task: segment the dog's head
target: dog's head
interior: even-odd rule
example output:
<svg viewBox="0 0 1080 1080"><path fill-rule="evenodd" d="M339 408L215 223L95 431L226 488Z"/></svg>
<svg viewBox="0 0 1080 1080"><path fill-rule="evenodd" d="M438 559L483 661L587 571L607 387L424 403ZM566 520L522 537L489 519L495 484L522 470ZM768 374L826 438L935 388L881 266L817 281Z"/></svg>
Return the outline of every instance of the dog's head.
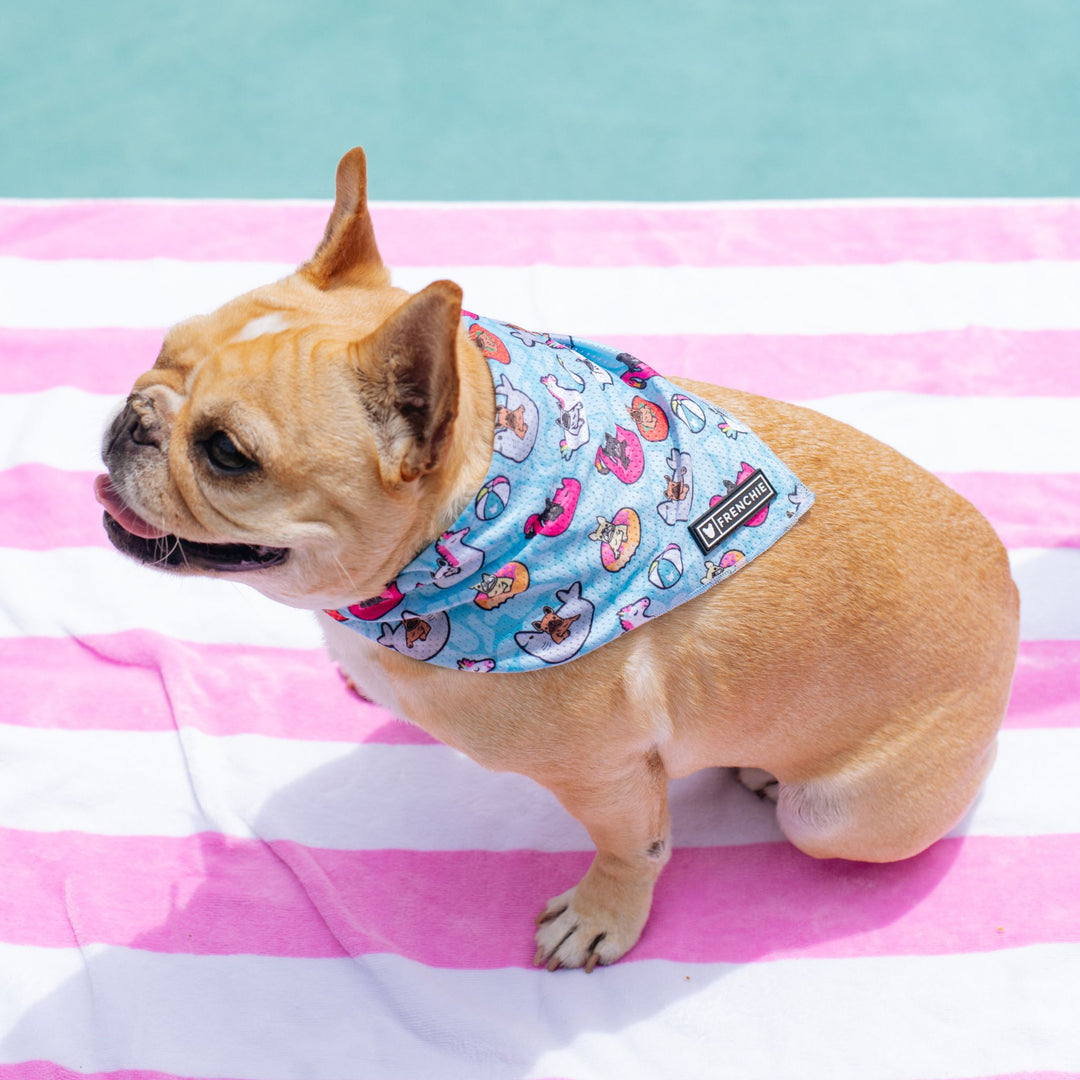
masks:
<svg viewBox="0 0 1080 1080"><path fill-rule="evenodd" d="M391 286L376 245L367 205L365 155L356 148L338 166L336 203L315 256L290 277L236 298L211 314L195 317L170 329L154 367L138 378L125 405L104 436L103 456L109 473L95 481L108 535L117 549L143 562L179 572L237 576L275 599L300 607L339 607L380 593L397 570L456 518L471 487L479 485L490 458L494 398L482 359L460 324L461 290L449 281L436 282L413 296Z"/></svg>

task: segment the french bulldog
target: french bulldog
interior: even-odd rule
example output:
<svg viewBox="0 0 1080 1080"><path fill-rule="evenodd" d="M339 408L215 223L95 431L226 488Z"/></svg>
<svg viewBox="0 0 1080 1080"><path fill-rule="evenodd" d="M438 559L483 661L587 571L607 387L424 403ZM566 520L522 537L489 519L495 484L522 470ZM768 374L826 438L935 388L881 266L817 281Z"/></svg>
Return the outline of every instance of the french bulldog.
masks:
<svg viewBox="0 0 1080 1080"><path fill-rule="evenodd" d="M279 602L316 612L332 654L363 694L491 769L516 771L547 787L586 828L597 851L579 884L547 902L537 918L535 963L551 969L611 964L632 948L645 927L657 878L671 853L667 782L704 768L733 766L747 785L775 799L779 826L809 856L879 862L911 858L954 827L971 805L993 761L1018 647L1018 599L1004 548L987 522L966 500L887 445L803 407L685 380L676 407L696 398L729 425L729 438L752 429L817 497L801 521L750 565L656 618L641 599L620 611L623 634L565 663L541 663L536 670L501 672L481 652L441 667L407 653L443 647L445 626L409 611L394 581L416 554L443 537L444 575L470 556L472 539L450 531L493 470L493 442L507 458L536 436L534 416L509 370L497 380L462 315L462 290L439 280L413 295L393 286L379 253L366 198L366 157L355 148L338 165L335 204L317 251L293 274L171 328L153 367L141 376L103 439L107 473L95 481L108 536L120 552L166 571L240 580ZM589 623L592 605L571 587L549 598L531 633L566 642ZM577 500L576 481L544 477L549 497L528 536L563 532ZM596 469L625 474L610 431L597 430L582 449L583 417L561 430L564 453L597 453ZM381 644L326 613L345 608L386 618ZM654 369L622 353L623 378L647 391ZM689 475L675 458L666 505L674 513ZM724 573L716 560L703 564L708 582Z"/></svg>

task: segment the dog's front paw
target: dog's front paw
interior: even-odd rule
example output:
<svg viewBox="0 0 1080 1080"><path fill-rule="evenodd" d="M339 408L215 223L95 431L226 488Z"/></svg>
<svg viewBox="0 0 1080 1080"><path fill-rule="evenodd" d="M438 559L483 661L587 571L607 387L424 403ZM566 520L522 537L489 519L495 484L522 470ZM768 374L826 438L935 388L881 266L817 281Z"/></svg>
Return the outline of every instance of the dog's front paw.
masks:
<svg viewBox="0 0 1080 1080"><path fill-rule="evenodd" d="M550 901L537 918L535 965L554 971L561 967L573 968L582 967L589 973L599 964L611 964L624 955L637 941L648 917L652 891L651 885L638 890L621 889L617 908L596 892L600 890L587 889L588 876L578 885Z"/></svg>

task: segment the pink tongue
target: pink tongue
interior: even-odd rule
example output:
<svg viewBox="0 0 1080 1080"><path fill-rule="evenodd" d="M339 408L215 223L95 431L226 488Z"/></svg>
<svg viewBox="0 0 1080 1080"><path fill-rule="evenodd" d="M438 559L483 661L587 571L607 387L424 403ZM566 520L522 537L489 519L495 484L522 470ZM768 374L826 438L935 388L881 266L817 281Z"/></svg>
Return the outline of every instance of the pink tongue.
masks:
<svg viewBox="0 0 1080 1080"><path fill-rule="evenodd" d="M102 474L95 477L94 486L96 499L122 528L136 536L146 539L155 539L168 535L164 530L158 529L141 518L125 505L113 487L108 475Z"/></svg>

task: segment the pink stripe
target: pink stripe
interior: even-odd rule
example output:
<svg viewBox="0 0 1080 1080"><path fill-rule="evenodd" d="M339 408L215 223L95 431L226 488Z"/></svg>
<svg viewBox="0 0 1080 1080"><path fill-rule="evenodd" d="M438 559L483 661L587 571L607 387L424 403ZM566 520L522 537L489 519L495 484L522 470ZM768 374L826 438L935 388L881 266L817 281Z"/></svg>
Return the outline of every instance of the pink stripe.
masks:
<svg viewBox="0 0 1080 1080"><path fill-rule="evenodd" d="M545 900L571 886L590 863L588 853L490 852L326 851L291 843L232 840L212 834L176 839L5 831L0 831L0 864L9 868L5 890L0 890L0 940L54 948L96 942L163 952L323 957L390 952L437 967L492 968L530 964L531 920ZM744 962L800 957L836 958L991 951L1040 943L1080 941L1080 835L944 840L913 860L889 865L815 861L785 843L677 850L660 881L649 926L631 957L703 963Z"/></svg>
<svg viewBox="0 0 1080 1080"><path fill-rule="evenodd" d="M1080 258L1080 201L1029 201L1013 203L779 205L633 205L373 206L372 213L383 256L390 265L527 265L539 262L574 266L773 265L879 263L903 259L933 262L953 260L993 261ZM145 203L105 200L70 204L0 204L0 253L36 258L170 258L301 262L309 257L321 237L331 206L238 202Z"/></svg>
<svg viewBox="0 0 1080 1080"><path fill-rule="evenodd" d="M944 394L1080 396L1080 331L1004 331L977 327L964 330L892 335L785 336L781 335L604 335L606 343L641 357L672 378L695 378L787 400L802 400L841 393L890 390ZM164 331L124 329L38 330L0 329L0 393L26 393L64 384L123 398L137 375L154 364ZM549 329L570 329L587 336L587 327Z"/></svg>
<svg viewBox="0 0 1080 1080"><path fill-rule="evenodd" d="M995 1074L991 1076L984 1076L960 1078L938 1078L938 1080L1077 1080L1080 1074L1073 1071L1066 1072L1050 1071L1027 1071L1005 1074Z"/></svg>
<svg viewBox="0 0 1080 1080"><path fill-rule="evenodd" d="M119 399L127 395L136 377L153 365L161 347L163 332L159 330L114 329L44 330L0 328L0 354L4 361L0 368L0 392L9 394L37 392L57 386L73 386L89 392L114 395Z"/></svg>
<svg viewBox="0 0 1080 1080"><path fill-rule="evenodd" d="M255 733L282 738L429 746L436 741L424 731L351 694L337 669L322 650L295 650L249 646L188 644L147 630L80 638L0 638L0 668L4 673L4 693L0 703L0 723L64 730L162 731L185 725L215 735Z"/></svg>
<svg viewBox="0 0 1080 1080"><path fill-rule="evenodd" d="M321 650L294 650L232 645L201 645L178 641L150 631L138 630L80 638L0 638L0 670L4 671L4 694L0 704L0 723L61 730L163 731L186 725L213 735L256 733L274 737L403 745L431 745L437 742L420 729L349 693L335 666ZM1009 729L1078 727L1077 703L1080 699L1080 641L1022 642L1006 725Z"/></svg>
<svg viewBox="0 0 1080 1080"><path fill-rule="evenodd" d="M91 1073L77 1072L47 1061L35 1061L8 1065L0 1064L0 1080L197 1080L156 1071L136 1070L124 1070L104 1073L100 1072ZM964 1080L1077 1080L1077 1072L1034 1071L961 1078ZM569 1077L548 1077L543 1080L570 1080ZM951 1077L939 1080L959 1080ZM198 1080L212 1080L201 1076Z"/></svg>
<svg viewBox="0 0 1080 1080"><path fill-rule="evenodd" d="M92 496L93 473L69 472L40 465L22 465L0 472L0 546L29 550L45 550L66 546L109 546L102 524L102 510ZM1007 475L991 474L942 474L943 480L971 501L988 518L1007 547L1080 547L1080 523L1075 508L1080 505L1080 473L1064 474Z"/></svg>
<svg viewBox="0 0 1080 1080"><path fill-rule="evenodd" d="M222 1080L208 1077L188 1078L156 1071L138 1070L128 1070L88 1073L69 1069L48 1061L41 1060L8 1065L0 1064L0 1080ZM537 1080L573 1080L569 1077L545 1077ZM1058 1074L1027 1074L1033 1077L1050 1078Z"/></svg>
<svg viewBox="0 0 1080 1080"><path fill-rule="evenodd" d="M125 1070L89 1073L73 1070L48 1061L37 1060L13 1064L0 1064L0 1080L196 1080L153 1070ZM197 1080L221 1080L221 1078L209 1078L201 1077Z"/></svg>
<svg viewBox="0 0 1080 1080"><path fill-rule="evenodd" d="M1080 728L1080 642L1064 641L1021 642L1005 728Z"/></svg>
<svg viewBox="0 0 1080 1080"><path fill-rule="evenodd" d="M992 524L1007 547L1013 549L1028 547L1080 547L1080 473L1027 475L985 473L941 474L941 479L975 505Z"/></svg>
<svg viewBox="0 0 1080 1080"><path fill-rule="evenodd" d="M668 376L696 379L784 400L805 400L837 394L876 391L1007 396L1024 395L1072 396L1080 394L1080 365L1076 365L1080 331L1002 331L990 328L974 327L963 330L890 335L605 335L605 343L645 359ZM577 328L587 338L586 327Z"/></svg>
<svg viewBox="0 0 1080 1080"><path fill-rule="evenodd" d="M93 484L94 473L71 472L37 464L26 464L0 471L0 546L28 550L45 550L62 547L109 546L102 523L103 509L94 499Z"/></svg>

